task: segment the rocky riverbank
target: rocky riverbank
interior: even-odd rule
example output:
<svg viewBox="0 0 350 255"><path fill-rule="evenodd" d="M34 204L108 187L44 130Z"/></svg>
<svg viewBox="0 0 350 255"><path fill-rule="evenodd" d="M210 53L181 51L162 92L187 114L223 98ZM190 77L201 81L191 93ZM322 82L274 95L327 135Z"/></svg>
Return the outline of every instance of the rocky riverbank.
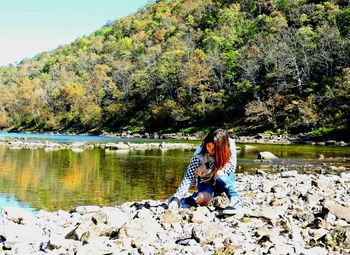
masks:
<svg viewBox="0 0 350 255"><path fill-rule="evenodd" d="M127 203L113 207L83 206L77 207L70 212L65 211L49 212L42 210L34 216L22 210L8 207L3 208L0 220L0 254L38 254L150 254L303 254L308 255L321 254L350 254L350 174L344 172L340 175L303 175L293 171L271 174L261 171L255 175L238 175L236 184L245 205L232 216L221 215L220 207L225 207L227 200L224 196L217 197L210 206L194 208L183 208L168 210L165 201L147 201Z"/></svg>
<svg viewBox="0 0 350 255"><path fill-rule="evenodd" d="M160 149L173 149L192 150L198 147L198 144L184 143L160 142L135 143L133 142L120 142L98 143L77 142L71 143L59 143L48 140L42 141L28 141L24 139L10 138L2 138L0 141L0 146L7 147L14 149L45 149L45 151L59 150L66 149L71 149L76 152L80 152L89 149L100 148L108 150L131 150Z"/></svg>
<svg viewBox="0 0 350 255"><path fill-rule="evenodd" d="M125 138L129 139L148 138L153 139L153 141L141 142L124 141L122 142L96 143L78 142L70 143L54 142L50 140L41 140L43 139L34 140L19 138L0 137L0 146L7 147L14 149L44 149L48 151L66 149L71 149L76 152L80 152L87 149L101 148L108 150L131 150L142 149L140 150L149 149L173 149L194 150L198 145L200 140L199 135L187 136L182 136L179 134L171 134L159 136L159 135L148 136L136 134L131 134L127 135L114 137L117 138ZM324 142L315 142L304 140L299 137L278 136L262 135L255 136L236 136L235 138L237 143L266 144L300 144L323 145L350 146L350 144L343 141L336 141L332 140ZM177 140L197 140L197 143L190 143L187 142L183 143L174 141ZM174 142L164 141L157 141L160 139L173 139Z"/></svg>

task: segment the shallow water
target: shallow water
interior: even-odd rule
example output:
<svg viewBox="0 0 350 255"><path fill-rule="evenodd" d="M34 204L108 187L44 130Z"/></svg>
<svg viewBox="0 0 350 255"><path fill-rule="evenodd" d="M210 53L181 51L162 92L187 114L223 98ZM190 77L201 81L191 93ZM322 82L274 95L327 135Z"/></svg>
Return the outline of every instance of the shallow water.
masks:
<svg viewBox="0 0 350 255"><path fill-rule="evenodd" d="M100 149L87 150L80 152L75 152L71 150L46 151L42 149L11 149L7 147L0 147L0 195L0 208L6 200L6 205L11 205L38 210L43 209L51 211L61 209L71 209L78 205L113 205L125 202L146 199L165 199L174 193L182 178L185 170L194 151L170 150L143 150L121 151L107 151ZM322 165L318 159L319 155L323 154L327 158L335 158L334 162L330 161L326 164L342 165L350 168L350 147L295 145L252 145L257 147L252 150L245 150L244 145L240 144L241 149L238 155L238 172L248 172L257 169L271 169L271 165L266 163L255 160L259 151L270 151L280 158L272 163L272 165L301 165L310 164L311 169L317 165ZM336 158L346 159L340 161Z"/></svg>

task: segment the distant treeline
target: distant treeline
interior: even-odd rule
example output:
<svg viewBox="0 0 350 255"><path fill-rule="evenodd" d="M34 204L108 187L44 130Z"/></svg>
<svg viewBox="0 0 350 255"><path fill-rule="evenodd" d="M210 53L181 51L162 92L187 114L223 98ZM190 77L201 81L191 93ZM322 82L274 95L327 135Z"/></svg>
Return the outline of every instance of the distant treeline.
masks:
<svg viewBox="0 0 350 255"><path fill-rule="evenodd" d="M90 36L79 38L69 45L63 46L51 52L42 53L29 60L23 60L19 66L0 67L0 129L8 129L45 131L79 131L98 130L117 131L124 128L136 131L163 130L179 130L192 127L222 126L238 131L250 132L263 131L311 132L345 131L350 129L350 1L264 0L227 1L223 0L164 0L150 3L136 13L108 24Z"/></svg>

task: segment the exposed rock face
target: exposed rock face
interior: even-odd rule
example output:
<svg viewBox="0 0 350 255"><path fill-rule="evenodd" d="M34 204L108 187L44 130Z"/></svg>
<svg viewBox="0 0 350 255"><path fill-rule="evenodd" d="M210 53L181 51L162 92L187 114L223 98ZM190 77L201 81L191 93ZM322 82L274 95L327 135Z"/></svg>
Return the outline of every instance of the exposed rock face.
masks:
<svg viewBox="0 0 350 255"><path fill-rule="evenodd" d="M161 201L144 201L137 203L127 203L116 207L78 206L70 212L62 211L53 212L39 211L35 216L21 209L7 207L2 209L0 220L0 254L36 254L197 254L345 254L350 254L350 226L349 215L350 201L349 196L350 180L334 175L301 175L294 171L280 174L238 175L236 184L243 200L244 207L240 209L233 215L222 215L217 207L221 208L227 205L227 197L216 197L211 205L197 208L181 208L168 210L165 203Z"/></svg>

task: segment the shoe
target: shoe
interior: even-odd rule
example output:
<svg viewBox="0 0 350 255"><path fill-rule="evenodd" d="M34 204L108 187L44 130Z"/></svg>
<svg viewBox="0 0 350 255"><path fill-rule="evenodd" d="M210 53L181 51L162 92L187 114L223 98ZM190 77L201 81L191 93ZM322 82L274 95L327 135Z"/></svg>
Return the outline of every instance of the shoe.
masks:
<svg viewBox="0 0 350 255"><path fill-rule="evenodd" d="M229 202L228 208L237 209L241 208L243 205L242 200L238 197L234 197L230 199L230 204Z"/></svg>
<svg viewBox="0 0 350 255"><path fill-rule="evenodd" d="M230 199L230 203L229 204L226 208L222 209L221 214L224 215L233 215L237 213L238 209L242 208L243 204L241 199L237 197L234 197Z"/></svg>

